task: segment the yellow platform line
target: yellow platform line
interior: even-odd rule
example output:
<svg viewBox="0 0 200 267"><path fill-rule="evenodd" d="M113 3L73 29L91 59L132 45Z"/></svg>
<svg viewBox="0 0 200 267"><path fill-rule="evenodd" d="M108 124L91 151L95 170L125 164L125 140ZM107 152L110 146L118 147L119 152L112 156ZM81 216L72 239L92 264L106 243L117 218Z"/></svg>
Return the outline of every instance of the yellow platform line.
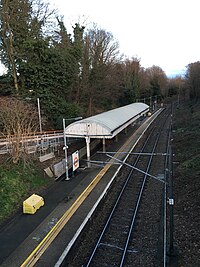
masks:
<svg viewBox="0 0 200 267"><path fill-rule="evenodd" d="M106 165L96 176L93 180L87 187L79 196L75 202L72 205L64 214L55 225L38 245L27 258L21 265L20 267L24 267L33 266L39 259L48 247L53 241L63 228L76 211L81 205L91 192L105 174L111 166L115 159L111 159ZM138 135L137 134L139 130L138 128L134 133L116 153L113 157L117 157L118 152L123 152L128 145L131 141L134 135Z"/></svg>

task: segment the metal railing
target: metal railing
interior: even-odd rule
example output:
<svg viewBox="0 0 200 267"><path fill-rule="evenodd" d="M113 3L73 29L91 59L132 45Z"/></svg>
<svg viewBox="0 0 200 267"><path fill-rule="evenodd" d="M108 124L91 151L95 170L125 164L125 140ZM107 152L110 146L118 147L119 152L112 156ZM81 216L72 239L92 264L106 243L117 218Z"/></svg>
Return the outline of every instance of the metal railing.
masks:
<svg viewBox="0 0 200 267"><path fill-rule="evenodd" d="M40 133L40 132L31 133L27 135L23 135L19 136L15 135L9 136L0 136L0 154L3 154L10 153L15 142L19 142L21 144L22 150L25 146L28 152L29 151L39 151L43 151L47 149L48 148L54 148L58 146L59 145L63 144L64 141L63 136L63 131L46 131L48 132L44 132Z"/></svg>

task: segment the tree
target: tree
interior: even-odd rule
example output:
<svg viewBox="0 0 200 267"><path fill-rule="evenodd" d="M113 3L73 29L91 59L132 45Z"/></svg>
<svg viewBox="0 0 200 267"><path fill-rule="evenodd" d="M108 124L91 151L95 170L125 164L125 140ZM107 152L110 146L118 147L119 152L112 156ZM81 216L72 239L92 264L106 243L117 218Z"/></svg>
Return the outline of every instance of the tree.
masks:
<svg viewBox="0 0 200 267"><path fill-rule="evenodd" d="M13 77L16 94L18 94L19 88L17 76L17 68L16 57L15 44L18 38L17 34L15 37L14 31L15 31L17 27L17 22L19 25L19 19L21 19L23 8L18 6L19 2L19 1L2 0L0 3L1 19L1 47L2 61L5 65L11 72ZM24 11L24 18L26 18L26 15ZM24 21L24 19L22 19L22 24ZM25 7L25 5L22 6ZM19 10L19 15L18 13Z"/></svg>
<svg viewBox="0 0 200 267"><path fill-rule="evenodd" d="M4 65L8 68L8 72L12 75L14 83L15 92L18 96L22 78L20 76L21 65L25 65L27 62L27 56L30 44L35 40L41 39L47 31L48 19L52 14L53 12L48 10L48 5L39 0L20 0L1 0L0 3L0 43L1 59Z"/></svg>
<svg viewBox="0 0 200 267"><path fill-rule="evenodd" d="M180 97L185 97L185 85L184 87L185 82L183 78L181 76L177 76L168 80L168 96L171 96L169 97L176 95L178 96L178 100L180 100Z"/></svg>
<svg viewBox="0 0 200 267"><path fill-rule="evenodd" d="M199 61L192 63L188 64L186 72L186 84L189 89L190 99L196 100L197 101L200 97L200 61Z"/></svg>
<svg viewBox="0 0 200 267"><path fill-rule="evenodd" d="M138 97L139 97L140 83L140 79L139 75L140 69L140 60L136 58L132 58L131 60L127 59L124 61L123 66L123 83L124 83L123 87L124 93L126 100L124 100L124 103L129 104L135 102Z"/></svg>
<svg viewBox="0 0 200 267"><path fill-rule="evenodd" d="M145 99L151 97L150 82L148 74L148 70L144 69L146 68L141 67L140 70L139 74L140 86L139 95L139 99Z"/></svg>
<svg viewBox="0 0 200 267"><path fill-rule="evenodd" d="M4 96L9 95L11 94L12 82L13 82L11 77L9 75L3 74L5 75L0 76L0 96Z"/></svg>
<svg viewBox="0 0 200 267"><path fill-rule="evenodd" d="M81 79L87 87L86 91L84 93L84 98L86 101L87 107L87 115L91 115L95 113L95 109L98 109L101 105L103 97L110 98L110 91L113 84L111 77L113 70L114 65L119 61L119 56L118 43L114 39L111 33L106 31L102 29L98 29L96 25L91 29L89 29L85 36L84 49L84 53L83 57L84 59L83 66L81 74ZM86 76L88 80L86 82Z"/></svg>
<svg viewBox="0 0 200 267"><path fill-rule="evenodd" d="M25 159L27 154L27 144L23 138L26 137L38 130L38 115L36 110L33 106L15 98L0 97L0 108L1 134L5 136L10 146L10 152L13 163L17 163L21 159Z"/></svg>
<svg viewBox="0 0 200 267"><path fill-rule="evenodd" d="M167 96L167 90L166 92L167 86L167 77L164 71L159 67L154 65L153 67L147 68L147 74L149 78L150 89L152 97L153 96L158 96L163 97Z"/></svg>
<svg viewBox="0 0 200 267"><path fill-rule="evenodd" d="M73 85L71 88L72 93L71 100L77 102L75 103L80 104L81 86L81 74L83 67L82 68L83 61L84 37L83 39L84 31L85 27L80 25L79 23L76 23L74 27L73 28L73 35L74 41L73 39L71 53L72 55L74 60L72 66L70 67L73 67L73 75L74 79L73 81Z"/></svg>

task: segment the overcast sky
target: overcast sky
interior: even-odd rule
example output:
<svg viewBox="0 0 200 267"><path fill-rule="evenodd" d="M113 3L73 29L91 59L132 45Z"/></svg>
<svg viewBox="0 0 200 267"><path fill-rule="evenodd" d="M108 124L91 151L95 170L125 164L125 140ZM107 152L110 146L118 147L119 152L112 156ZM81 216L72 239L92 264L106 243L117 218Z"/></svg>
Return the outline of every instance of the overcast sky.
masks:
<svg viewBox="0 0 200 267"><path fill-rule="evenodd" d="M125 0L121 1L111 0L103 0L99 1L91 0L49 0L53 7L58 9L60 14L64 16L64 20L68 31L70 31L72 26L77 22L84 22L89 27L94 22L101 28L112 33L114 37L119 41L120 47L120 52L126 54L129 58L136 56L141 59L141 65L146 68L155 65L159 66L165 71L167 75L182 72L187 64L200 60L200 18L199 14L200 6L200 0Z"/></svg>
<svg viewBox="0 0 200 267"><path fill-rule="evenodd" d="M200 7L200 0L122 0L103 0L99 1L91 0L45 0L50 3L52 8L58 9L59 14L64 16L64 20L66 28L70 32L76 21L89 27L92 27L92 23L96 23L98 27L103 29L112 33L114 37L120 43L120 52L124 54L128 57L137 57L141 59L141 65L146 68L155 65L160 67L169 75L183 71L188 64L200 60L200 17L199 13Z"/></svg>

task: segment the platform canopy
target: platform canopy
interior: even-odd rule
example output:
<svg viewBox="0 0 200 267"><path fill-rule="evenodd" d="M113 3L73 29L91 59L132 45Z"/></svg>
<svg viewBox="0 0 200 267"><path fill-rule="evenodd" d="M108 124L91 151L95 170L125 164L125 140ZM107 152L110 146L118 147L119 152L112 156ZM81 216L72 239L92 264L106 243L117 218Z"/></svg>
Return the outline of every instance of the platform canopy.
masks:
<svg viewBox="0 0 200 267"><path fill-rule="evenodd" d="M84 119L75 122L71 124L65 128L65 135L69 137L83 137L98 138L102 138L111 139L112 138L124 129L135 121L140 117L146 114L149 110L149 106L143 103L134 103L118 108Z"/></svg>

